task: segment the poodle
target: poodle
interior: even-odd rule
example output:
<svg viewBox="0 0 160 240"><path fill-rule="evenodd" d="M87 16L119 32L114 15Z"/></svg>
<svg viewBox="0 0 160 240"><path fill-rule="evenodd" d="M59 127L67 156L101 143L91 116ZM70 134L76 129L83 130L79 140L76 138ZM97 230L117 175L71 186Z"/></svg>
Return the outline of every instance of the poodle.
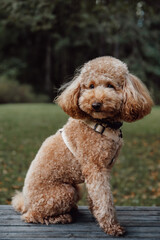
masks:
<svg viewBox="0 0 160 240"><path fill-rule="evenodd" d="M12 200L12 204L15 209L23 214L22 219L27 222L52 224L59 223L70 223L73 219L73 214L77 208L76 204L79 199L79 191L78 184L85 182L87 189L90 209L100 226L107 234L118 236L123 234L124 230L117 221L109 180L111 170L116 161L123 143L121 128L123 121L132 122L142 118L146 115L150 113L153 102L147 89L141 81L135 76L129 73L126 64L113 57L106 56L94 59L85 64L74 79L66 86L56 100L59 105L70 117L68 121L63 128L59 130L53 135L46 139L31 164L25 179L23 191L16 193Z"/></svg>

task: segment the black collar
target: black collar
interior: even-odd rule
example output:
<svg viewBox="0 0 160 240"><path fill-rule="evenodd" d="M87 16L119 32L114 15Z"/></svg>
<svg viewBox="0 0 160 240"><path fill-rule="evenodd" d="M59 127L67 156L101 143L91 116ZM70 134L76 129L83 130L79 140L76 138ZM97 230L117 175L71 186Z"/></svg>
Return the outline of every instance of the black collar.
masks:
<svg viewBox="0 0 160 240"><path fill-rule="evenodd" d="M101 125L105 127L106 128L110 128L114 130L117 130L121 128L123 124L123 122L112 122L108 120L104 119L96 119L96 122Z"/></svg>

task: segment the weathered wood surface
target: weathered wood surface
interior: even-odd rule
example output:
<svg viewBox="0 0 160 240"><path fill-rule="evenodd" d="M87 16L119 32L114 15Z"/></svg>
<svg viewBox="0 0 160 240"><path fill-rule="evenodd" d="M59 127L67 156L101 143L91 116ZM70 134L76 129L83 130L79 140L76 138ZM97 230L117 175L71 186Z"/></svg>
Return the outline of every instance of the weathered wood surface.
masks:
<svg viewBox="0 0 160 240"><path fill-rule="evenodd" d="M121 239L116 237L113 238L104 233L99 227L90 213L87 207L79 207L79 214L75 223L70 224L62 225L61 224L53 225L29 224L21 221L19 214L15 212L11 206L0 205L0 240L21 239L33 240L34 239L38 240L39 239L52 240L50 239L64 240L68 239L73 240L92 239L96 240L113 239ZM156 240L160 239L160 207L117 207L117 213L120 224L125 227L127 232L123 238L126 239L130 239L134 240L139 239L145 239Z"/></svg>

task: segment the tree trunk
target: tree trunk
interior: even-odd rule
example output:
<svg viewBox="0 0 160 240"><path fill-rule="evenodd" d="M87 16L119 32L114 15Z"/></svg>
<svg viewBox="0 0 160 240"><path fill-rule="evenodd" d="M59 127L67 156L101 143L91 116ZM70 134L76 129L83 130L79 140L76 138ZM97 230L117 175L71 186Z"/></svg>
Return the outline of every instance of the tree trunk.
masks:
<svg viewBox="0 0 160 240"><path fill-rule="evenodd" d="M46 46L46 53L45 68L45 89L47 93L48 93L51 98L53 94L53 85L51 79L51 39L49 35Z"/></svg>
<svg viewBox="0 0 160 240"><path fill-rule="evenodd" d="M119 44L118 39L117 39L114 45L114 51L113 55L115 58L119 58Z"/></svg>

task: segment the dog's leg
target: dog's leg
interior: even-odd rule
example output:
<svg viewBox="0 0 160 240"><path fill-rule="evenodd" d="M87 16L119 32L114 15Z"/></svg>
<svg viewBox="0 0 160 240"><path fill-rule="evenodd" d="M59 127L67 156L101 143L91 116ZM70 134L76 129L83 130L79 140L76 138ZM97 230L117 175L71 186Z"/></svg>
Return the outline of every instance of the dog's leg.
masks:
<svg viewBox="0 0 160 240"><path fill-rule="evenodd" d="M92 164L92 166L88 166L82 170L85 177L86 185L89 194L91 207L90 205L91 210L98 222L105 232L111 235L115 235L116 236L121 235L124 233L124 229L121 227L117 221L115 210L113 202L112 195L109 182L110 178L110 171L104 168L100 169Z"/></svg>
<svg viewBox="0 0 160 240"><path fill-rule="evenodd" d="M28 210L24 215L23 213L22 219L27 222L34 222L47 223L45 224L52 223L68 223L72 222L72 217L70 213L71 210L76 207L76 203L78 199L78 194L76 188L68 184L58 184L46 189L42 187L41 185L42 189L38 191L36 197L35 195L35 199L30 199L30 203L29 204L30 208Z"/></svg>

